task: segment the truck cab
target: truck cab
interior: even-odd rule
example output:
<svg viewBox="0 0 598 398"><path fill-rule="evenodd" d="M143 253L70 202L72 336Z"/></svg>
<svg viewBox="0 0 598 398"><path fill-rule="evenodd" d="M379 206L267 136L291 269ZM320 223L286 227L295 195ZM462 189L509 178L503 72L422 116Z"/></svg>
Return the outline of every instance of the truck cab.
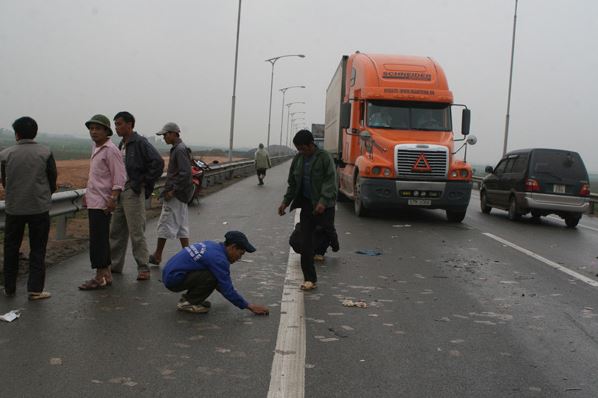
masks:
<svg viewBox="0 0 598 398"><path fill-rule="evenodd" d="M338 161L339 191L354 201L356 215L366 215L369 209L407 206L444 209L450 221L462 222L469 202L472 185L471 165L455 156L455 141L464 141L463 145L475 142L475 138L455 140L453 132L453 98L442 69L435 61L427 57L364 54L359 52L342 59L327 91L324 146ZM465 106L461 118L463 136L469 134L470 112Z"/></svg>

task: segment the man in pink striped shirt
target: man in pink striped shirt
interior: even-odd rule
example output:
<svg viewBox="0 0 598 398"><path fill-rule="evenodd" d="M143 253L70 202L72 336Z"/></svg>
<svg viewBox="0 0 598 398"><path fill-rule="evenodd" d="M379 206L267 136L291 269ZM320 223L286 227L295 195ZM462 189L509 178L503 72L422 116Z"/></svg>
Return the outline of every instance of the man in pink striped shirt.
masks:
<svg viewBox="0 0 598 398"><path fill-rule="evenodd" d="M91 267L96 270L96 276L79 286L79 290L95 290L103 288L112 284L112 278L110 269L111 263L111 258L109 237L111 214L116 207L120 193L123 189L126 181L126 170L120 151L110 139L113 134L110 125L110 121L105 115L97 114L84 124L89 130L90 136L95 145L91 157L89 174L84 201L88 210L90 253Z"/></svg>

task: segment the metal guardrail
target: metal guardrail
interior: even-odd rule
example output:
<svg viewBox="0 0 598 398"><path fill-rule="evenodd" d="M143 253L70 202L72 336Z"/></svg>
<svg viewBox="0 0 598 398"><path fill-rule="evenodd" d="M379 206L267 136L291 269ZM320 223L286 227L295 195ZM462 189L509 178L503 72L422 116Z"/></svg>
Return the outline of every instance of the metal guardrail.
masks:
<svg viewBox="0 0 598 398"><path fill-rule="evenodd" d="M82 199L85 193L85 188L76 190L57 192L52 195L52 204L49 212L51 217L56 219L56 239L61 240L65 238L68 218L73 216L76 212L84 209ZM216 164L209 164L210 169L205 172L201 187L207 187L219 184L237 177L245 176L255 171L253 160L247 160L228 163ZM0 201L0 230L4 230L5 222L5 201ZM281 163L291 158L292 155L270 157L273 166ZM166 174L164 174L157 183L155 188L159 188L164 185ZM151 207L151 196L147 203L147 207Z"/></svg>
<svg viewBox="0 0 598 398"><path fill-rule="evenodd" d="M598 194L594 193L590 193L589 199L590 203L590 207L589 214L594 214L597 208L598 198ZM472 179L474 184L474 188L478 190L479 190L480 185L484 177L477 176L473 176Z"/></svg>

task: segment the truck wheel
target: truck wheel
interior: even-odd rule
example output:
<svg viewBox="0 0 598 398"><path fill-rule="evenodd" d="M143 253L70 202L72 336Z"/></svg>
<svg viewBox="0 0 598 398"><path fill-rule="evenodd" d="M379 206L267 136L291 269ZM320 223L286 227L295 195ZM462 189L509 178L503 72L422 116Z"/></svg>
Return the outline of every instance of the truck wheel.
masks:
<svg viewBox="0 0 598 398"><path fill-rule="evenodd" d="M446 216L448 221L450 222L454 222L458 223L462 222L465 217L466 213L466 210L461 211L447 210L446 211Z"/></svg>
<svg viewBox="0 0 598 398"><path fill-rule="evenodd" d="M367 210L362 201L361 186L361 180L359 176L357 176L355 181L354 190L354 209L355 215L359 217L363 217L367 216Z"/></svg>
<svg viewBox="0 0 598 398"><path fill-rule="evenodd" d="M487 214L489 214L491 211L492 207L488 206L487 201L486 194L483 190L480 195L480 204L482 213Z"/></svg>
<svg viewBox="0 0 598 398"><path fill-rule="evenodd" d="M511 197L509 205L508 213L508 217L511 221L515 221L520 219L521 215L518 208L515 197Z"/></svg>
<svg viewBox="0 0 598 398"><path fill-rule="evenodd" d="M565 217L565 222L568 228L575 228L578 224L581 218L581 216L577 215L570 215Z"/></svg>

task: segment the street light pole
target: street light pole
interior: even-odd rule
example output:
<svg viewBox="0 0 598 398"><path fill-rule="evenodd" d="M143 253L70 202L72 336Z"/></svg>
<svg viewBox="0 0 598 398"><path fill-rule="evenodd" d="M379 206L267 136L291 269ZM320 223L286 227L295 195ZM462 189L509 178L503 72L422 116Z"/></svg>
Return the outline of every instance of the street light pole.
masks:
<svg viewBox="0 0 598 398"><path fill-rule="evenodd" d="M515 7L513 29L511 55L510 74L509 78L508 97L506 119L505 124L505 128L503 150L503 157L507 150L508 134L509 130L510 112L511 92L512 84L513 66L514 58L515 38L516 32L517 10L518 0L515 0Z"/></svg>
<svg viewBox="0 0 598 398"><path fill-rule="evenodd" d="M284 114L285 98L286 92L288 89L297 88L305 88L305 86L300 85L302 86L291 86L280 89L280 90L283 94L283 98L281 112L281 121L280 132L279 145L282 146L282 134L283 130Z"/></svg>
<svg viewBox="0 0 598 398"><path fill-rule="evenodd" d="M229 144L228 161L232 163L233 139L234 131L235 109L236 93L237 71L238 57L239 37L240 29L241 7L241 0L239 0L238 11L237 29L236 44L235 54L234 71L234 78L231 111L230 133L229 138Z"/></svg>
<svg viewBox="0 0 598 398"><path fill-rule="evenodd" d="M302 101L298 102L293 102L286 104L287 108L287 124L286 128L287 132L286 137L286 146L289 147L289 127L290 111L290 107L295 104L304 104L306 103Z"/></svg>
<svg viewBox="0 0 598 398"><path fill-rule="evenodd" d="M270 141L271 117L272 103L273 82L274 74L274 66L277 60L287 57L298 57L303 58L306 56L302 54L292 54L290 55L286 55L280 56L265 60L267 62L271 62L271 84L270 88L269 107L268 123L267 138L267 150L271 142Z"/></svg>

